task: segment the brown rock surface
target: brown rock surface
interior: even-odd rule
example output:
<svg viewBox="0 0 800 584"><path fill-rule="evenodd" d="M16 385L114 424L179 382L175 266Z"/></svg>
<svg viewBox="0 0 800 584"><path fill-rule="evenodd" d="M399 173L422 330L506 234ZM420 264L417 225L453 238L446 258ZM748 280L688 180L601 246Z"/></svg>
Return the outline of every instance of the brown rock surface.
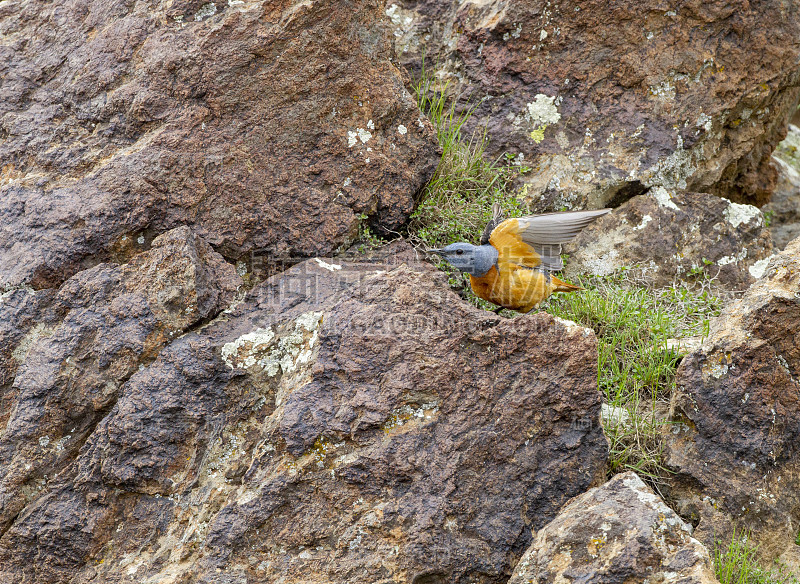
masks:
<svg viewBox="0 0 800 584"><path fill-rule="evenodd" d="M487 2L392 0L386 9L396 33L395 45L401 60L419 73L424 52L426 67L454 83L463 103L478 106L466 129L487 126L490 154L521 154L533 171L527 178L527 194L535 210L613 206L651 187L716 193L735 201L761 205L767 201L776 177L769 163L771 151L784 136L786 124L797 102L800 53L800 12L794 4L771 0L755 4L742 0L667 4L653 0L609 3L595 0L546 1L500 0Z"/></svg>
<svg viewBox="0 0 800 584"><path fill-rule="evenodd" d="M6 373L15 377L2 390L4 411L0 423L0 533L6 529L24 507L47 488L48 481L72 463L80 448L115 404L125 380L154 359L174 337L207 318L215 316L232 301L241 281L231 266L186 227L174 229L154 239L152 248L125 265L102 264L71 277L54 295L48 295L49 304L35 304L41 295L25 289L5 296L0 306L6 351L11 352L15 363ZM32 328L25 316L15 311L18 305L37 308L38 322Z"/></svg>
<svg viewBox="0 0 800 584"><path fill-rule="evenodd" d="M562 504L602 479L608 447L598 421L601 400L596 388L596 341L591 331L543 314L507 319L470 307L449 290L442 275L423 268L347 264L328 259L307 261L257 287L248 298L201 329L172 340L153 362L134 372L119 390L120 396L64 472L48 481L0 539L0 579L4 582L278 582L505 582L535 530L552 518Z"/></svg>
<svg viewBox="0 0 800 584"><path fill-rule="evenodd" d="M596 582L606 584L628 584L634 582L679 582L683 584L717 584L708 550L691 535L692 529L631 471L616 476L605 484L575 498L564 507L555 518L537 533L531 546L519 562L508 584L551 584L567 582Z"/></svg>
<svg viewBox="0 0 800 584"><path fill-rule="evenodd" d="M605 276L629 268L645 281L656 286L670 285L676 278L690 281L702 274L715 279L716 284L727 290L744 290L762 274L772 250L771 240L761 212L754 206L737 204L713 195L687 192L672 193L662 188L656 188L644 195L636 196L589 226L565 250L571 254L566 266L566 274L571 278L582 274Z"/></svg>
<svg viewBox="0 0 800 584"><path fill-rule="evenodd" d="M272 255L314 255L331 252L354 235L361 214L367 214L376 227L397 229L412 210L414 197L438 162L434 135L405 88L401 72L390 62L391 44L377 3L337 0L310 5L304 2L239 0L229 2L89 0L42 2L11 0L0 4L0 263L0 290L28 282L36 288L56 286L80 269L109 259L124 260L146 248L155 235L186 223L226 257L237 258L256 248Z"/></svg>
<svg viewBox="0 0 800 584"><path fill-rule="evenodd" d="M710 544L716 536L730 537L733 526L751 531L763 554L770 558L780 556L795 569L800 569L800 554L794 542L800 525L800 339L800 242L798 238L770 261L764 277L755 283L740 300L731 304L712 322L710 335L701 348L684 358L677 373L678 392L675 398L675 423L667 441L667 463L677 471L671 495L683 515L699 522L696 537Z"/></svg>

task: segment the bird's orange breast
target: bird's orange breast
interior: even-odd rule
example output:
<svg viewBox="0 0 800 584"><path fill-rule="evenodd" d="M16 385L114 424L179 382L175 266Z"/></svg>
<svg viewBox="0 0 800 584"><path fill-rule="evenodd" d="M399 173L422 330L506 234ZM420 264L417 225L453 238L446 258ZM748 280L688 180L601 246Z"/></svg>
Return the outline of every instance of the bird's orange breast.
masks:
<svg viewBox="0 0 800 584"><path fill-rule="evenodd" d="M470 276L471 286L475 294L485 300L506 308L523 312L528 312L536 306L552 292L552 286L545 275L539 271L517 266L506 265L499 270L493 266L487 274L481 277Z"/></svg>

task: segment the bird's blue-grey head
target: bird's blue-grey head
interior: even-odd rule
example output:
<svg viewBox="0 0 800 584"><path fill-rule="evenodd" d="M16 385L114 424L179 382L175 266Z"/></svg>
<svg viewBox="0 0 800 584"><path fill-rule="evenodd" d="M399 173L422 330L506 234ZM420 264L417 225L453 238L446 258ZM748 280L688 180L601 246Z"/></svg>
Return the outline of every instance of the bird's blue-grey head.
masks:
<svg viewBox="0 0 800 584"><path fill-rule="evenodd" d="M461 242L451 244L441 249L431 249L430 252L435 253L443 258L456 268L462 271L477 277L485 275L497 261L498 257L498 250L491 245L476 246L465 242Z"/></svg>

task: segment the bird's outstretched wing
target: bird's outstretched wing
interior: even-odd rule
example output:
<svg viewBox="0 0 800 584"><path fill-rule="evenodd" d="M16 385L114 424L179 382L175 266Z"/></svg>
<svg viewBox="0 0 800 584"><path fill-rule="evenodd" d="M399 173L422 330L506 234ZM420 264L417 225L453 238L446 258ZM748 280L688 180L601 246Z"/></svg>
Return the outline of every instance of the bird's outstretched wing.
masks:
<svg viewBox="0 0 800 584"><path fill-rule="evenodd" d="M498 249L502 259L504 248L510 261L528 267L540 267L555 272L563 268L561 257L561 244L569 242L577 236L579 232L597 218L609 212L610 208L600 210L552 213L509 219L501 223L492 231L489 242Z"/></svg>

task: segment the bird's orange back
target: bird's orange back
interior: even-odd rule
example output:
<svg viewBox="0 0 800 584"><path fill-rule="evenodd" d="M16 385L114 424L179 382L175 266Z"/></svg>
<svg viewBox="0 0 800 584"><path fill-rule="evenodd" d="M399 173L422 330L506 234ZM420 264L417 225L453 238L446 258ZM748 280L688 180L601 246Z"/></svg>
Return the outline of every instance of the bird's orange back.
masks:
<svg viewBox="0 0 800 584"><path fill-rule="evenodd" d="M504 267L512 265L524 266L530 268L535 268L541 265L540 255L529 245L520 238L519 220L512 218L504 221L493 230L489 239L489 243L498 250L498 266L502 272Z"/></svg>

